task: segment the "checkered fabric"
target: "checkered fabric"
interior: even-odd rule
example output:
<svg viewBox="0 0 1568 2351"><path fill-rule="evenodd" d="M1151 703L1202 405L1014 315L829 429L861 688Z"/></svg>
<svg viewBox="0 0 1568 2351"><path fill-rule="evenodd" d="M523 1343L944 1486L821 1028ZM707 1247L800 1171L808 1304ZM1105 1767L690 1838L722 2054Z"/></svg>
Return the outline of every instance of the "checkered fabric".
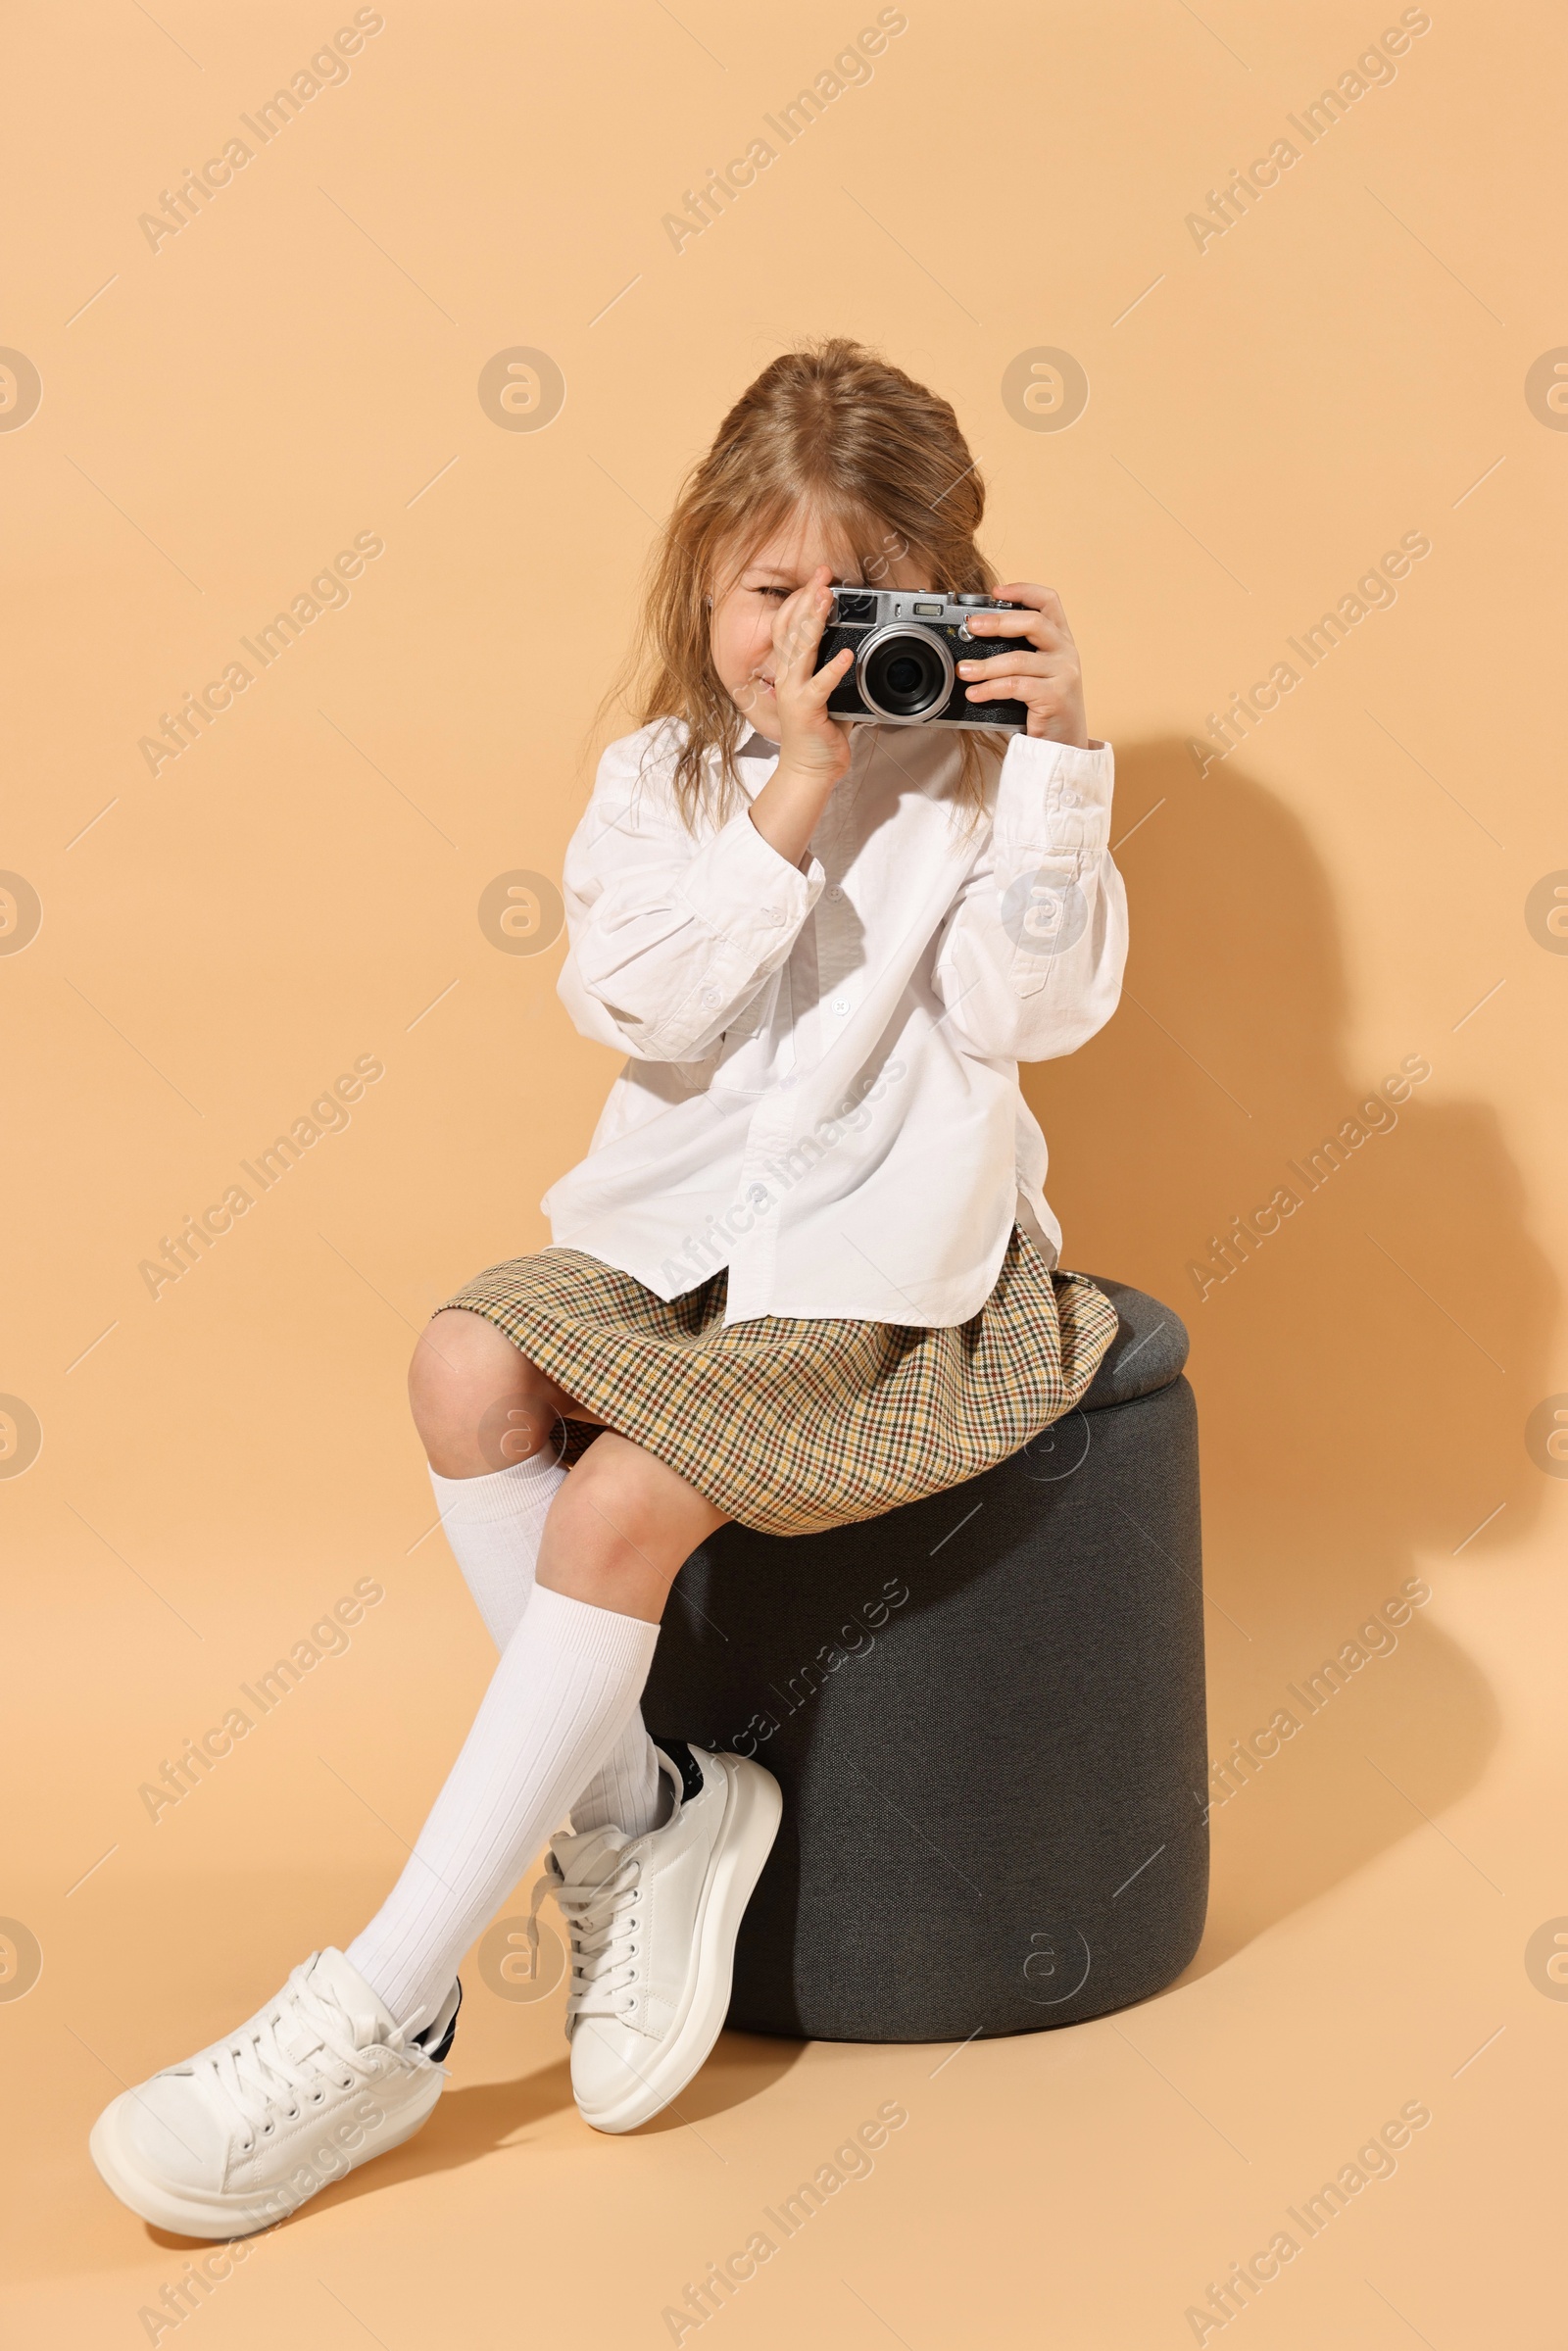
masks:
<svg viewBox="0 0 1568 2351"><path fill-rule="evenodd" d="M804 1535L864 1520L971 1478L1014 1451L1081 1399L1117 1329L1116 1308L1086 1276L1049 1271L1025 1233L1015 1226L994 1291L976 1315L957 1327L924 1329L847 1319L763 1316L724 1326L725 1271L672 1301L662 1300L630 1275L566 1247L492 1266L445 1302L487 1317L568 1395L671 1467L728 1517L761 1534ZM563 1458L572 1463L600 1432L581 1422L566 1424Z"/></svg>

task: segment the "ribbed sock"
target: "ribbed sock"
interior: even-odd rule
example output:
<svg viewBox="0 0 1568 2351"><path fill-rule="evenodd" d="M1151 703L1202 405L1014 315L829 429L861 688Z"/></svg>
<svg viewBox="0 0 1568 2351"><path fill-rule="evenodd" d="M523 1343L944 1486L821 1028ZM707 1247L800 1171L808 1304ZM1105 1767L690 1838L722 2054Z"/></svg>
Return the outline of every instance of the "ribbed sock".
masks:
<svg viewBox="0 0 1568 2351"><path fill-rule="evenodd" d="M528 1459L475 1478L450 1479L430 1470L431 1484L449 1544L497 1648L504 1649L524 1615L533 1590L539 1544L548 1509L567 1475L546 1450ZM670 1810L670 1792L638 1708L633 1713L607 1763L570 1806L571 1826L581 1832L612 1824L634 1837L661 1824Z"/></svg>
<svg viewBox="0 0 1568 2351"><path fill-rule="evenodd" d="M404 2027L414 2033L432 2021L450 1990L463 1953L495 1912L566 1810L572 1791L603 1766L639 1699L657 1643L659 1627L538 1587L503 1653L471 1730L389 1898L345 1954Z"/></svg>
<svg viewBox="0 0 1568 2351"><path fill-rule="evenodd" d="M478 1477L450 1479L430 1470L430 1480L448 1543L497 1649L504 1649L522 1618L532 1592L539 1545L548 1509L567 1475L547 1448L527 1459Z"/></svg>
<svg viewBox="0 0 1568 2351"><path fill-rule="evenodd" d="M674 1808L671 1783L660 1770L657 1750L645 1727L639 1706L603 1766L569 1807L572 1829L580 1835L605 1826L615 1826L634 1837L663 1824Z"/></svg>

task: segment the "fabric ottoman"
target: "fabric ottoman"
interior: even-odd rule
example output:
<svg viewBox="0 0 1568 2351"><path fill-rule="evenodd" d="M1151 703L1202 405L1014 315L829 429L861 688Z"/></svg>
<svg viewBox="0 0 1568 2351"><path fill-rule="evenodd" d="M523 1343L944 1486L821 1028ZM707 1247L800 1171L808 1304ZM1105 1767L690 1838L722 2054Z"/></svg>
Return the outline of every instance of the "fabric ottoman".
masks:
<svg viewBox="0 0 1568 2351"><path fill-rule="evenodd" d="M757 2033L842 2040L941 2041L1074 2023L1145 1998L1179 1975L1200 1941L1207 1888L1206 1756L1197 1425L1180 1318L1140 1291L1101 1281L1118 1310L1118 1334L1082 1405L982 1477L873 1520L813 1536L778 1539L729 1525L688 1559L673 1589L643 1707L653 1733L757 1757L782 1785L785 1819L738 1938L730 2026Z"/></svg>

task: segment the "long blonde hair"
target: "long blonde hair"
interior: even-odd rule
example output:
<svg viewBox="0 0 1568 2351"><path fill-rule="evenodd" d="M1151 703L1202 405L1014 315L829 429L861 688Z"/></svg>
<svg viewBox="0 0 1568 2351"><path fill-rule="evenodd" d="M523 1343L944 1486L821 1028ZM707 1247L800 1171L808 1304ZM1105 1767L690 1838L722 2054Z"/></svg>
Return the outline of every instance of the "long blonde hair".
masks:
<svg viewBox="0 0 1568 2351"><path fill-rule="evenodd" d="M622 683L642 724L665 717L685 724L672 788L689 829L706 809L721 821L740 802L734 757L745 730L711 661L707 602L727 560L758 547L804 502L845 532L860 553L863 577L875 584L906 551L930 561L933 585L956 594L990 590L996 576L975 544L986 502L984 486L951 405L871 350L845 338L830 338L779 356L757 377L724 417L710 451L689 473L651 559L640 630ZM977 819L986 800L982 745L997 750L1004 738L963 730L961 765L954 796ZM713 775L707 755L720 755Z"/></svg>

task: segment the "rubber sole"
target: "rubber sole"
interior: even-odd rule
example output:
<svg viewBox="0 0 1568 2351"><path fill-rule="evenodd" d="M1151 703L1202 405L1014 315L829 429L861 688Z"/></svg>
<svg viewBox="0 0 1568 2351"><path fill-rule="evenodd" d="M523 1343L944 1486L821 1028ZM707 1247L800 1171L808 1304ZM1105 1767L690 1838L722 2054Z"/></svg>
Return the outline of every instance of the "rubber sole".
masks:
<svg viewBox="0 0 1568 2351"><path fill-rule="evenodd" d="M199 2195L191 2190L168 2186L150 2176L121 2144L118 2121L131 2092L112 2102L95 2124L89 2137L89 2152L102 2180L121 2202L146 2222L176 2234L205 2239L229 2239L261 2231L287 2218L316 2194L368 2162L402 2145L424 2126L438 2099L445 2078L436 2075L434 2095L363 2149L350 2151L334 2144L335 2169L321 2169L315 2187L303 2192L283 2184L273 2190ZM302 2146L287 2174L290 2183L301 2167L318 2168Z"/></svg>
<svg viewBox="0 0 1568 2351"><path fill-rule="evenodd" d="M734 1801L724 1820L698 1916L692 2000L654 2058L622 2099L605 2111L583 2117L596 2130L614 2135L634 2130L663 2111L697 2074L712 2050L725 2022L731 1996L735 1943L744 1915L776 1837L782 1815L782 1796L776 1780L760 1766L725 1755L721 1763L737 1767L732 1785Z"/></svg>

